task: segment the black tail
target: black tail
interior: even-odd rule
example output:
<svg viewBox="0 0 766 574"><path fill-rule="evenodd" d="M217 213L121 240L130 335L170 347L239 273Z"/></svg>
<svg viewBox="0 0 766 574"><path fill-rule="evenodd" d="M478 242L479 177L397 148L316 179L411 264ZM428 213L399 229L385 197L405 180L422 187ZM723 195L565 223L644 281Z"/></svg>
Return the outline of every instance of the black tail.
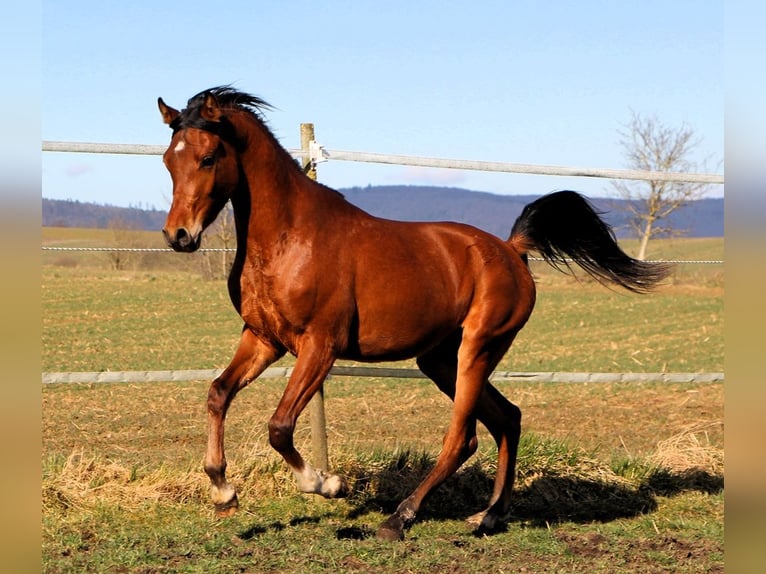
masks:
<svg viewBox="0 0 766 574"><path fill-rule="evenodd" d="M552 266L562 271L571 273L570 261L576 263L601 283L611 282L637 293L646 292L668 276L672 269L670 264L647 262L635 259L623 252L618 245L611 227L600 218L599 214L584 197L574 191L560 191L542 197L527 205L514 224L509 240L522 254L534 249Z"/></svg>

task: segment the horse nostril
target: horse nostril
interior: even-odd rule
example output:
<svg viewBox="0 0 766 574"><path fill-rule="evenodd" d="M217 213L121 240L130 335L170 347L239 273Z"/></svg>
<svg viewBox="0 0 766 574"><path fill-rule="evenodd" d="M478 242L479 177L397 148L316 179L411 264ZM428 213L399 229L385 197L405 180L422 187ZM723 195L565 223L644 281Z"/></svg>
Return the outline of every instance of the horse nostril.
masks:
<svg viewBox="0 0 766 574"><path fill-rule="evenodd" d="M175 240L179 244L185 246L190 243L191 239L186 229L182 227L177 230Z"/></svg>

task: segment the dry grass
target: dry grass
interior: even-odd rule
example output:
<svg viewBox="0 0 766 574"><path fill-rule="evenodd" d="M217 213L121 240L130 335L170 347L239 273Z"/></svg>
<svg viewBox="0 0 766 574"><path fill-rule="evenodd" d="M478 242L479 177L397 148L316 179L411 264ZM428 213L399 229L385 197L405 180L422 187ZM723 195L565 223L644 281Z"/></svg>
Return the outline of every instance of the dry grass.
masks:
<svg viewBox="0 0 766 574"><path fill-rule="evenodd" d="M703 476L716 477L724 477L724 450L710 442L710 429L718 431L723 425L721 421L704 425L696 425L659 443L655 453L648 457L649 463L673 475L691 478Z"/></svg>
<svg viewBox="0 0 766 574"><path fill-rule="evenodd" d="M87 455L81 448L69 455L61 467L53 469L43 478L42 497L43 511L57 509L86 508L95 504L109 503L129 511L137 511L148 503L159 502L177 504L202 501L207 493L207 484L199 472L179 472L164 468L160 468L144 473L116 462L103 459L94 455Z"/></svg>
<svg viewBox="0 0 766 574"><path fill-rule="evenodd" d="M564 441L527 435L520 444L515 512L516 519L550 522L564 520L603 520L643 513L653 507L651 485L669 481L697 481L702 475L720 482L723 476L723 450L700 438L706 429L699 427L660 442L654 453L643 462L645 471L624 476L597 457ZM132 468L76 449L59 465L49 463L43 478L42 493L43 511L65 511L69 509L85 509L101 504L114 505L135 513L149 504L208 504L208 480L199 469L175 469L168 467L149 469ZM391 451L340 455L335 469L349 479L353 489L348 501L354 509L352 515L372 511L391 512L401 500L411 492L433 465L435 456L427 452L398 449ZM490 496L495 467L495 452L481 451L459 472L437 491L428 505L428 516L471 514ZM295 488L291 473L276 455L240 460L230 479L239 486L242 498L248 500L295 496Z"/></svg>
<svg viewBox="0 0 766 574"><path fill-rule="evenodd" d="M517 482L522 517L541 515L552 521L578 515L577 500L590 500L586 515L600 516L597 504L611 499L633 511L643 502L634 492L653 473L665 480L648 484L663 491L684 489L684 476L708 476L718 485L723 474L723 385L645 384L576 385L527 383L503 383L500 389L523 408L524 421ZM201 470L205 441L204 400L207 382L179 384L139 385L57 385L46 388L43 397L44 503L56 507L89 505L110 500L128 509L151 503L193 504L208 507L207 479ZM328 383L327 417L333 469L350 478L356 489L350 502L360 508L390 510L408 494L431 467L449 418L451 403L427 381L355 380L337 377ZM283 379L264 381L239 395L227 420L228 475L239 488L243 503L295 495L294 479L279 457L269 447L265 426L284 386ZM488 498L495 465L493 441L480 426L480 450L458 478L443 487L430 507L453 506L456 498L475 511ZM310 454L309 416L300 418L296 434L298 449ZM613 469L615 458L633 461L631 473Z"/></svg>

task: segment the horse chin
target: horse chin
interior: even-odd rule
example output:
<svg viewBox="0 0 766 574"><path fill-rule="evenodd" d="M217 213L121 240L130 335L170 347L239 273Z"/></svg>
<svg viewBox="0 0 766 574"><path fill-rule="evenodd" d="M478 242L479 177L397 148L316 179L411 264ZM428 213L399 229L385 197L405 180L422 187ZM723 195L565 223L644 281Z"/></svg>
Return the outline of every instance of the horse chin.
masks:
<svg viewBox="0 0 766 574"><path fill-rule="evenodd" d="M201 242L201 234L197 239L189 243L185 244L176 243L171 245L171 246L175 251L180 252L191 253L196 251L199 249Z"/></svg>

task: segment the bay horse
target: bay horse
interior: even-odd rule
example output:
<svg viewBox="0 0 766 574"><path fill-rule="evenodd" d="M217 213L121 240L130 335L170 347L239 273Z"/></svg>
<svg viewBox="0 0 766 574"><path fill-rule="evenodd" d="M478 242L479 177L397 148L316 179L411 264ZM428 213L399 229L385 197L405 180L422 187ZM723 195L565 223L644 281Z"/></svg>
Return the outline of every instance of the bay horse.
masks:
<svg viewBox="0 0 766 574"><path fill-rule="evenodd" d="M546 195L524 207L506 241L465 224L401 222L377 218L352 205L338 192L310 179L267 127L262 113L271 107L261 98L225 86L209 89L191 97L181 112L158 100L161 116L174 132L163 159L173 181L172 202L163 231L167 244L179 253L198 250L203 233L229 200L232 204L238 245L227 285L232 302L244 322L239 345L230 364L210 385L207 402L208 432L204 469L211 482L211 497L219 517L233 514L239 505L236 490L225 478L224 421L233 397L288 351L296 357L294 368L268 426L269 442L293 471L300 491L330 498L347 495L349 486L342 477L313 468L295 448L293 438L296 420L323 383L336 359L373 362L416 358L418 367L455 403L441 451L432 470L376 531L379 539L401 540L430 492L453 474L477 449L476 420L484 424L498 445L498 464L488 508L468 520L477 530L494 531L509 518L522 411L491 385L488 378L532 313L537 291L526 259L532 250L566 273L572 260L598 280L645 293L668 274L668 267L632 259L619 248L612 232L585 198L569 190Z"/></svg>

